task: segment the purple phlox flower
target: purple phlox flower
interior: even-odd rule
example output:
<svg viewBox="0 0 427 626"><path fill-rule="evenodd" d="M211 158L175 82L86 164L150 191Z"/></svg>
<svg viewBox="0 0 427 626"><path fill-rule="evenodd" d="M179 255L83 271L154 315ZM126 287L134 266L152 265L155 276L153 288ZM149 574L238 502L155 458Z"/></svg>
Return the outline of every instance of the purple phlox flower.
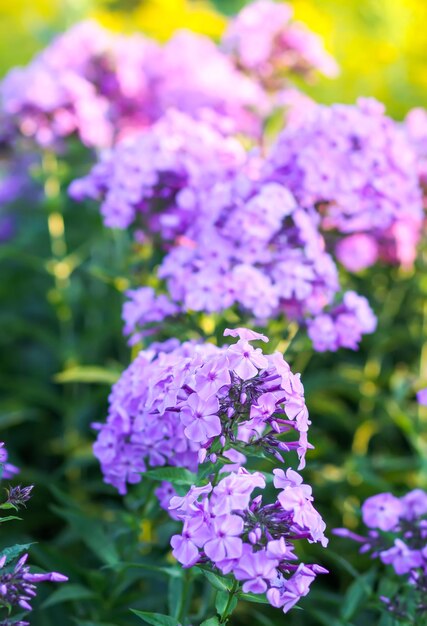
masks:
<svg viewBox="0 0 427 626"><path fill-rule="evenodd" d="M267 598L272 605L278 608L282 608L285 614L299 601L301 597L305 596L309 593L310 586L318 573L328 573L328 571L320 566L316 566L316 570L313 566L308 566L301 563L290 579L282 579L278 581L278 585L270 588L267 593Z"/></svg>
<svg viewBox="0 0 427 626"><path fill-rule="evenodd" d="M208 397L206 400L195 393L189 396L185 404L181 406L180 417L181 421L185 426L184 433L189 439L199 443L203 443L216 436L221 435L221 421L217 414L219 410L219 403L216 397Z"/></svg>
<svg viewBox="0 0 427 626"><path fill-rule="evenodd" d="M258 340L260 340L264 342L268 342L270 340L266 336L262 334L246 328L239 328L231 329L227 328L224 332L224 336L239 337L243 341L248 342Z"/></svg>
<svg viewBox="0 0 427 626"><path fill-rule="evenodd" d="M267 544L267 548L266 553L267 557L272 559L281 561L286 560L296 560L297 558L294 552L294 548L291 543L287 543L284 537L280 537L280 539L274 540L270 540Z"/></svg>
<svg viewBox="0 0 427 626"><path fill-rule="evenodd" d="M231 384L231 379L226 360L221 356L202 366L196 373L196 383L198 395L203 399L207 399L216 393L220 389Z"/></svg>
<svg viewBox="0 0 427 626"><path fill-rule="evenodd" d="M390 531L395 529L404 513L404 506L401 501L390 493L382 493L373 496L367 499L362 506L362 515L364 523L370 528L377 528L384 531Z"/></svg>
<svg viewBox="0 0 427 626"><path fill-rule="evenodd" d="M231 369L243 380L247 380L252 378L258 374L259 369L264 369L268 367L268 360L262 353L260 348L254 348L246 341L240 340L228 348L227 355Z"/></svg>
<svg viewBox="0 0 427 626"><path fill-rule="evenodd" d="M424 406L427 406L427 388L422 388L424 389L419 390L416 395L417 401L420 404Z"/></svg>
<svg viewBox="0 0 427 626"><path fill-rule="evenodd" d="M317 71L331 77L337 76L338 67L334 59L326 51L320 38L299 22L292 20L292 7L286 3L278 3L267 0L259 0L246 6L231 20L223 39L223 48L232 55L236 63L271 89L284 84L287 73L292 72L308 77Z"/></svg>
<svg viewBox="0 0 427 626"><path fill-rule="evenodd" d="M243 511L248 507L251 495L255 488L265 488L265 480L262 474L258 472L249 473L243 468L239 468L238 472L230 474L219 482L217 486L213 489L212 500L212 510L214 514L222 514L229 513L233 511Z"/></svg>
<svg viewBox="0 0 427 626"><path fill-rule="evenodd" d="M1 478L5 480L9 480L13 478L17 474L20 472L19 468L7 462L8 460L8 452L5 446L4 442L0 442L0 458Z"/></svg>
<svg viewBox="0 0 427 626"><path fill-rule="evenodd" d="M34 485L24 487L18 486L6 489L7 495L7 502L17 507L23 506L25 507L26 502L30 499L31 495Z"/></svg>
<svg viewBox="0 0 427 626"><path fill-rule="evenodd" d="M191 528L191 520L185 522L183 530L181 535L174 535L171 539L171 545L173 549L172 554L184 567L192 567L199 559L200 554L199 553L197 538L197 532L199 529L199 525L195 530Z"/></svg>
<svg viewBox="0 0 427 626"><path fill-rule="evenodd" d="M230 449L223 452L224 457L231 461L231 463L227 464L220 469L220 473L238 472L239 468L243 466L246 463L247 459L245 455L238 451L233 449Z"/></svg>
<svg viewBox="0 0 427 626"><path fill-rule="evenodd" d="M275 488L284 489L288 487L296 487L302 485L303 481L302 477L293 469L290 468L286 470L286 474L283 469L273 469L274 478L273 480ZM307 496L311 496L311 489L308 485L307 488Z"/></svg>
<svg viewBox="0 0 427 626"><path fill-rule="evenodd" d="M179 308L164 294L156 295L153 288L147 287L143 287L135 290L128 290L125 295L129 299L123 304L122 317L125 324L123 331L125 335L132 335L131 340L131 345L137 342L144 335L137 330L141 324L162 322L166 317L175 315L179 312Z"/></svg>
<svg viewBox="0 0 427 626"><path fill-rule="evenodd" d="M266 392L268 393L261 394L257 400L256 404L252 404L250 412L250 418L263 422L273 415L276 409L277 399L275 394L270 392Z"/></svg>
<svg viewBox="0 0 427 626"><path fill-rule="evenodd" d="M427 513L427 493L420 489L415 489L404 495L401 499L401 502L404 508L403 512L402 517L408 520L413 520L422 516Z"/></svg>
<svg viewBox="0 0 427 626"><path fill-rule="evenodd" d="M254 552L249 545L245 545L242 555L239 559L238 563L233 572L237 580L245 581L242 588L244 593L253 593L260 594L267 591L267 583L278 575L276 569L279 561L269 558L265 549Z"/></svg>
<svg viewBox="0 0 427 626"><path fill-rule="evenodd" d="M359 99L355 106L336 104L329 107L321 105L314 107L300 124L287 126L281 134L267 159L267 179L279 182L290 189L304 208L314 208L320 217L321 229L326 232L333 230L345 243L338 243L338 255L350 271L357 271L375 262L380 257L388 262L409 265L413 261L422 223L422 200L418 184L415 152L403 129L384 114L384 106L372 99Z"/></svg>
<svg viewBox="0 0 427 626"><path fill-rule="evenodd" d="M357 233L343 238L337 243L336 250L336 255L338 259L346 269L353 273L361 271L375 264L379 255L378 245L374 237L365 233Z"/></svg>
<svg viewBox="0 0 427 626"><path fill-rule="evenodd" d="M0 562L0 604L13 608L20 608L26 611L31 611L32 608L30 603L32 599L36 594L36 585L40 582L48 581L55 582L66 582L69 578L57 572L43 573L31 573L29 567L26 563L28 559L28 554L24 554L14 565L10 564L6 564L6 556L1 557Z"/></svg>
<svg viewBox="0 0 427 626"><path fill-rule="evenodd" d="M331 308L329 312L320 314L307 322L309 336L313 343L315 350L322 352L327 350L335 351L342 347L356 350L363 335L372 333L376 328L377 320L367 300L352 291L348 291L343 295L342 303Z"/></svg>
<svg viewBox="0 0 427 626"><path fill-rule="evenodd" d="M340 537L349 538L359 543L366 543L367 539L364 537L353 532L346 528L333 528L331 532L335 535Z"/></svg>
<svg viewBox="0 0 427 626"><path fill-rule="evenodd" d="M420 566L424 563L424 559L420 550L412 550L400 539L396 538L393 547L385 551L380 552L379 556L382 562L386 564L391 564L398 575L406 574L411 570Z"/></svg>
<svg viewBox="0 0 427 626"><path fill-rule="evenodd" d="M198 509L194 507L194 503L198 500L200 496L204 496L208 494L212 491L212 485L209 483L200 487L192 486L185 496L182 497L178 496L172 497L169 503L169 509L176 510L180 514L185 514L189 513L194 510Z"/></svg>
<svg viewBox="0 0 427 626"><path fill-rule="evenodd" d="M235 559L240 557L242 553L242 541L240 537L243 531L244 525L243 519L240 516L227 514L222 516L216 517L212 520L212 537L204 544L204 552L214 563L228 559Z"/></svg>

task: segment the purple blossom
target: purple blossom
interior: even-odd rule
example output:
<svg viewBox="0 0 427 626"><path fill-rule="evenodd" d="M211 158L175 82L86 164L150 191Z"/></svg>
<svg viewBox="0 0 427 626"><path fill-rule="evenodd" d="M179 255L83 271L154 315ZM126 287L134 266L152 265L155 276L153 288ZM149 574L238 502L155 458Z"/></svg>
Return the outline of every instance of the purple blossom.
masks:
<svg viewBox="0 0 427 626"><path fill-rule="evenodd" d="M357 350L363 335L372 333L376 328L376 318L367 300L350 290L344 294L341 304L336 305L326 312L308 320L308 334L313 343L314 349L319 352L328 351L335 351L342 347Z"/></svg>
<svg viewBox="0 0 427 626"><path fill-rule="evenodd" d="M337 64L325 50L319 37L297 22L292 20L292 7L286 3L278 3L267 0L258 0L243 8L231 22L223 39L223 48L232 55L238 65L271 88L282 83L287 73L292 72L308 76L317 71L334 78L338 72Z"/></svg>
<svg viewBox="0 0 427 626"><path fill-rule="evenodd" d="M181 422L185 425L184 433L188 439L200 443L204 443L210 439L218 436L221 432L221 422L218 416L219 408L219 403L217 397L211 397L206 400L202 399L197 393L193 393L188 398L186 402L181 409L180 416Z"/></svg>
<svg viewBox="0 0 427 626"><path fill-rule="evenodd" d="M4 480L9 480L13 478L17 474L20 472L19 468L7 462L8 460L8 453L5 447L4 442L0 442L0 464L1 478Z"/></svg>
<svg viewBox="0 0 427 626"><path fill-rule="evenodd" d="M419 567L423 564L424 560L420 550L411 550L404 542L399 539L395 539L393 547L380 553L380 558L383 563L388 564L392 564L394 569L398 575L406 574L412 570Z"/></svg>
<svg viewBox="0 0 427 626"><path fill-rule="evenodd" d="M372 558L379 558L383 564L392 566L395 574L401 579L399 583L401 587L398 601L394 598L380 597L387 607L387 611L405 616L407 609L413 606L420 615L424 614L427 579L427 550L425 546L427 535L427 493L420 489L415 489L399 498L389 493L381 493L367 499L362 507L363 521L369 529L365 537L345 529L334 529L334 534L352 539L361 545L360 552L370 552Z"/></svg>
<svg viewBox="0 0 427 626"><path fill-rule="evenodd" d="M266 174L269 179L287 185L303 208L316 208L321 218L323 231L334 231L340 235L365 234L374 238L380 256L388 261L409 265L414 256L422 222L422 205L416 170L415 154L403 130L384 114L384 107L373 99L360 99L355 106L346 105L320 106L311 110L305 121L297 126L288 126L279 136L267 161ZM370 245L369 255L363 250L364 259L356 262L361 267L376 260L377 255ZM338 252L345 264L347 255L341 244ZM349 269L356 261L351 259Z"/></svg>
<svg viewBox="0 0 427 626"><path fill-rule="evenodd" d="M404 508L400 500L390 493L383 493L367 498L362 507L363 522L370 528L377 528L384 531L388 531L392 530L396 527L403 513Z"/></svg>
<svg viewBox="0 0 427 626"><path fill-rule="evenodd" d="M268 587L267 583L278 575L276 569L278 562L272 559L263 548L255 553L249 545L245 545L245 550L233 572L237 580L245 581L242 588L243 592L259 594L266 592Z"/></svg>
<svg viewBox="0 0 427 626"><path fill-rule="evenodd" d="M314 536L310 527L299 523L292 506L284 508L278 500L272 503L263 503L263 495L253 496L254 490L264 489L266 485L264 478L259 472L249 473L243 468L224 477L214 486L209 483L201 488L192 487L185 498L172 498L170 506L176 518L181 519L183 523L182 533L173 537L171 541L174 555L184 567L189 567L202 560L212 564L224 574L232 573L236 579L243 582L242 589L245 593L265 593L273 606L281 606L286 611L308 592L310 584L317 573L326 573L325 569L319 566L295 565L294 543L298 540L320 541L326 546L325 536L321 533ZM306 500L312 500L310 487L302 484L302 478L295 472L289 469L286 475L277 470L278 481L286 489L294 489L297 483ZM294 573L288 579L285 573Z"/></svg>
<svg viewBox="0 0 427 626"><path fill-rule="evenodd" d="M307 440L309 421L304 398L304 390L299 377L293 374L281 354L264 355L260 348L253 348L248 340L239 339L236 343L218 348L211 344L184 343L168 347L166 352L161 345L142 351L113 387L110 397L109 413L106 423L94 425L99 432L94 447L95 456L99 459L105 481L112 484L122 493L126 493L127 483L139 482L147 468L167 465L183 467L195 471L199 464L209 459L210 449L215 443L215 454L222 456L227 464L223 470L237 468L246 460L244 454L234 448L237 441L243 446L254 445L280 459L283 451L295 450L298 454L300 467L304 466L305 453L310 446ZM253 487L264 485L264 479L256 475L243 474L221 483L245 509ZM252 341L267 338L247 329L238 329L225 334L246 337ZM217 514L230 510L223 497ZM160 492L161 499L166 503L164 494ZM280 440L282 436L286 438L286 443Z"/></svg>
<svg viewBox="0 0 427 626"><path fill-rule="evenodd" d="M417 401L420 404L424 406L427 406L427 388L422 388L424 389L419 390L416 395Z"/></svg>
<svg viewBox="0 0 427 626"><path fill-rule="evenodd" d="M207 37L184 31L178 33L163 46L139 35L122 36L108 31L94 21L86 21L72 27L69 31L58 37L27 66L10 70L0 86L2 111L5 121L25 137L33 138L40 146L53 146L69 135L77 134L84 145L101 148L110 146L118 139L127 137L152 124L171 108L177 108L193 117L206 114L213 120L226 120L217 123L227 125L231 131L244 131L250 134L260 134L262 116L268 113L270 106L261 84L242 73L224 53Z"/></svg>
<svg viewBox="0 0 427 626"><path fill-rule="evenodd" d="M47 581L56 582L64 582L69 579L62 574L55 572L34 574L30 572L30 568L26 563L28 558L28 554L24 554L15 564L7 564L6 556L0 557L0 606L20 609L26 611L31 611L32 608L30 603L36 594L36 585L41 582Z"/></svg>

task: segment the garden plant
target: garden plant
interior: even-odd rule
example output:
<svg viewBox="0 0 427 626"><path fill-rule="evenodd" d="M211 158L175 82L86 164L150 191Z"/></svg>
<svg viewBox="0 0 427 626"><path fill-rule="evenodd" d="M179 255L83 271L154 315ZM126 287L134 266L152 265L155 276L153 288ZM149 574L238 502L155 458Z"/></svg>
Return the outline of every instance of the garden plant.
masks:
<svg viewBox="0 0 427 626"><path fill-rule="evenodd" d="M353 103L320 104L309 94L318 80L334 81L341 69L318 35L294 17L291 3L256 0L229 18L219 40L182 28L160 42L144 33L121 34L87 19L56 35L27 65L10 68L0 83L0 240L3 350L1 355L0 452L3 521L0 551L0 625L133 626L144 622L156 626L278 625L381 626L424 624L427 619L427 310L425 212L427 189L427 112L420 105L408 110L404 120L394 119L380 101L364 93Z"/></svg>

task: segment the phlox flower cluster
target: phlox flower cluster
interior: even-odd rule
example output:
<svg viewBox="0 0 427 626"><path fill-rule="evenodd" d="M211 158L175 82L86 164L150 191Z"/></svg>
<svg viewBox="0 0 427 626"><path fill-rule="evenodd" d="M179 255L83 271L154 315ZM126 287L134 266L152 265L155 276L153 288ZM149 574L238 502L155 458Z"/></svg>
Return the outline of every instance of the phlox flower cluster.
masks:
<svg viewBox="0 0 427 626"><path fill-rule="evenodd" d="M85 178L73 182L70 192L76 200L87 196L101 199L101 211L108 226L125 228L134 223L147 236L160 235L160 243L167 251L157 273L164 282L166 294L155 294L152 288L145 287L129 291L129 300L124 307L125 333L131 335L133 344L145 333L144 326L160 322L167 316L189 311L219 312L235 305L261 322L284 313L291 319L314 321L313 338L325 317L316 325L317 315L328 314L329 326L339 317L338 327L352 326L351 338L341 341L342 333L337 331L326 349L336 349L342 345L355 349L363 333L373 331L373 323L365 321L373 315L364 299L348 294L345 302L336 308L335 301L340 289L335 263L325 249L324 239L318 229L318 216L315 210L302 208L285 186L276 182L264 181L260 173L264 163L257 152L247 154L236 139L225 136L208 121L195 121L182 113L170 110L162 119L144 133L108 152ZM330 314L324 312L330 306Z"/></svg>
<svg viewBox="0 0 427 626"><path fill-rule="evenodd" d="M222 41L223 49L234 57L237 65L257 78L270 88L281 84L288 73L292 71L309 79L315 71L334 78L338 73L338 67L335 61L325 50L321 39L304 25L292 19L293 10L290 4L273 2L269 0L259 0L247 6L230 22Z"/></svg>
<svg viewBox="0 0 427 626"><path fill-rule="evenodd" d="M266 175L288 187L303 207L316 209L321 217L321 227L327 233L333 231L340 241L338 255L342 263L352 270L362 269L371 265L380 257L387 261L410 265L414 262L422 220L422 204L416 169L415 154L404 130L384 114L384 106L373 99L360 99L355 106L337 104L330 106L319 105L309 109L306 120L296 126L288 125L280 134L268 158Z"/></svg>
<svg viewBox="0 0 427 626"><path fill-rule="evenodd" d="M173 554L184 567L189 567L197 563L209 563L223 574L232 573L235 578L243 583L242 592L258 594L266 593L269 601L273 606L282 608L285 613L293 607L301 597L307 595L311 583L318 573L327 573L320 565L308 565L297 563L298 559L294 552L294 542L303 539L328 545L324 533L324 522L312 504L312 488L302 483L302 477L290 468L285 472L279 469L274 470L274 487L280 490L273 503L263 502L263 495L253 496L254 490L265 490L266 484L264 476L258 472L251 473L242 468L236 472L230 473L214 485L210 482L201 487L192 487L185 496L171 498L169 507L183 523L182 533L171 538Z"/></svg>
<svg viewBox="0 0 427 626"><path fill-rule="evenodd" d="M226 335L241 336L236 343L220 348L208 343L201 344L189 342L174 345L158 346L156 350L143 350L113 387L109 400L110 406L106 423L95 425L99 432L93 451L100 462L105 481L112 484L122 493L126 493L127 483L137 483L148 468L166 465L184 467L194 471L211 454L224 454L227 459L244 461L244 450L250 446L271 454L281 461L285 452L296 449L301 469L305 464L305 454L309 444L307 438L309 419L299 375L294 375L280 353L265 356L259 348L254 348L250 342L257 339L268 340L263 335L244 329L226 331ZM240 457L230 453L230 447L240 452Z"/></svg>
<svg viewBox="0 0 427 626"><path fill-rule="evenodd" d="M310 446L307 437L310 422L299 375L294 375L280 353L267 354L251 345L254 340L268 341L267 337L247 329L239 328L223 333L238 340L230 345L219 347L213 345L192 343L159 345L155 349L142 351L112 389L107 423L95 425L100 430L93 450L100 461L105 481L114 485L122 493L126 493L127 483L138 483L146 469L164 465L186 467L195 472L200 465L210 464L217 477L199 486L193 486L185 496L178 496L171 485L164 483L155 491L161 506L168 510L173 519L183 522L182 533L172 537L171 543L175 557L186 567L199 563L207 563L224 574L231 574L242 583L244 592L266 593L270 603L287 611L307 592L317 573L327 572L321 566L300 564L293 550L295 541L302 539L326 545L325 524L314 507L311 489L293 469L274 469L274 486L279 492L271 503L264 475L244 469L246 454L262 453L283 463L285 454L296 450L301 470L305 465L305 453ZM264 495L252 494L257 489L266 490ZM220 460L220 469L214 470Z"/></svg>
<svg viewBox="0 0 427 626"><path fill-rule="evenodd" d="M7 563L7 557L3 555L0 559L0 609L6 609L9 611L13 609L20 609L26 611L32 611L31 602L36 595L37 587L38 583L47 581L54 582L64 582L69 579L65 576L57 572L43 573L31 573L27 564L28 554L24 554L21 558L14 563ZM5 624L17 624L23 626L29 625L29 623L24 621L18 622L6 619Z"/></svg>
<svg viewBox="0 0 427 626"><path fill-rule="evenodd" d="M427 493L420 489L414 489L399 499L390 493L381 493L368 498L362 506L362 515L363 521L368 530L367 536L361 536L344 529L335 529L334 533L343 536L347 536L362 544L360 552L369 552L373 558L377 558L386 565L391 565L395 573L411 586L412 590L418 594L419 610L426 611L425 602L425 595L427 591ZM382 598L390 611L398 613L403 610L403 597L401 603L398 599Z"/></svg>
<svg viewBox="0 0 427 626"><path fill-rule="evenodd" d="M4 442L0 442L0 461L1 479L6 480L12 479L15 475L19 473L19 468L13 465L8 462L8 453L6 448Z"/></svg>
<svg viewBox="0 0 427 626"><path fill-rule="evenodd" d="M312 341L314 349L319 352L334 351L341 347L356 350L363 334L370 334L376 330L377 320L365 298L352 291L348 291L344 295L341 303L327 312L321 314L307 322L308 330L308 335Z"/></svg>
<svg viewBox="0 0 427 626"><path fill-rule="evenodd" d="M30 568L27 564L28 554L25 554L19 558L10 556L14 552L7 549L0 556L0 600L1 624L8 626L30 626L27 621L18 621L10 616L14 609L21 611L32 611L31 602L36 595L36 587L39 582L49 581L54 582L65 582L69 578L57 572L41 573L31 573ZM16 509L24 507L30 498L33 486L31 485L25 487L17 486L6 489L7 498L4 503ZM0 442L0 457L1 479L10 479L20 470L6 461L8 457L4 442ZM6 610L8 617L2 615ZM2 518L3 523L9 518Z"/></svg>
<svg viewBox="0 0 427 626"><path fill-rule="evenodd" d="M233 129L259 138L262 128L262 122L276 104L275 89L288 87L282 76L292 71L307 77L314 69L332 77L336 74L336 64L325 51L319 38L299 23L290 21L290 7L263 0L245 8L230 25L222 45L218 46L207 37L187 31L179 31L163 46L141 35L121 36L108 31L94 21L84 21L57 38L28 65L11 70L0 85L2 125L36 141L41 146L57 145L65 137L76 133L85 145L96 148L109 146L118 139L152 124L170 108L176 108L194 117L205 111L227 117ZM281 81L271 81L277 74Z"/></svg>
<svg viewBox="0 0 427 626"><path fill-rule="evenodd" d="M0 85L1 114L5 125L14 126L22 136L31 138L43 146L55 144L63 138L76 133L84 144L90 147L107 147L119 137L123 137L151 124L173 106L196 117L203 109L228 117L234 129L251 134L259 134L261 121L255 110L262 116L268 112L269 104L262 87L235 67L232 61L209 38L186 31L179 32L163 46L140 35L122 36L111 33L93 21L87 21L76 25L56 39L27 66L12 69Z"/></svg>
<svg viewBox="0 0 427 626"><path fill-rule="evenodd" d="M240 142L222 132L212 124L202 120L195 120L183 113L170 109L162 118L146 131L121 143L114 149L103 154L100 160L86 177L73 181L69 193L77 200L89 197L101 200L101 212L106 226L125 229L138 218L146 234L160 233L163 241L173 240L177 235L183 234L202 208L198 199L204 189L207 194L210 186L218 179L223 180L243 166L246 160L246 154Z"/></svg>
<svg viewBox="0 0 427 626"><path fill-rule="evenodd" d="M423 191L424 203L426 207L427 185L427 110L418 107L409 111L404 121L404 128L416 154L416 164L420 185Z"/></svg>

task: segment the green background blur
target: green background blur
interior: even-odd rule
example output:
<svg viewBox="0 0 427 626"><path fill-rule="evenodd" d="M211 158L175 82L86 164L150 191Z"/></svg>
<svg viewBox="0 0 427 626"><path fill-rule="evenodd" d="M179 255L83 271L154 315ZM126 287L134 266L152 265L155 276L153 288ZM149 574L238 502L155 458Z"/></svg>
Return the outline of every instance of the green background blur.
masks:
<svg viewBox="0 0 427 626"><path fill-rule="evenodd" d="M427 74L425 64L425 54L427 46L427 2L423 0L293 0L296 16L314 30L322 35L328 48L339 60L342 70L341 77L334 81L323 81L310 90L317 99L327 102L339 101L352 102L360 95L374 95L386 103L391 114L401 118L411 106L426 105ZM203 2L183 0L15 0L0 0L0 73L4 73L9 66L28 62L32 55L49 41L54 33L87 16L95 17L111 28L121 31L140 30L160 39L166 39L174 29L184 26L214 36L219 36L225 23L219 12L231 15L244 3L240 0L216 0L211 8Z"/></svg>

